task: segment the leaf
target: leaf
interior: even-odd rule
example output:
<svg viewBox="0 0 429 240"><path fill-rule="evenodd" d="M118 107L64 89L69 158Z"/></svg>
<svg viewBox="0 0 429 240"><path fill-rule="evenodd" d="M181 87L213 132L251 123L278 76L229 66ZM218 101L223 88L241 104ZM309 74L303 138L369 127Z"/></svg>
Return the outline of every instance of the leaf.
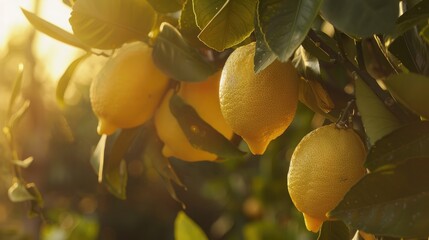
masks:
<svg viewBox="0 0 429 240"><path fill-rule="evenodd" d="M419 158L429 158L429 121L413 123L402 127L394 131L376 142L374 146L370 150L365 164L371 171L375 171L379 168L386 165L395 165L400 164L410 159Z"/></svg>
<svg viewBox="0 0 429 240"><path fill-rule="evenodd" d="M424 27L423 27L419 34L422 38L422 39L426 41L427 44L429 44L429 24L428 24Z"/></svg>
<svg viewBox="0 0 429 240"><path fill-rule="evenodd" d="M362 80L358 78L355 82L355 87L356 103L363 121L365 132L368 137L371 144L373 144L384 136L401 126L400 122L395 117L385 106L372 91Z"/></svg>
<svg viewBox="0 0 429 240"><path fill-rule="evenodd" d="M299 100L309 108L315 112L327 117L329 119L335 121L335 119L327 114L335 108L334 104L329 95L321 84L317 81L308 80L301 78L299 85Z"/></svg>
<svg viewBox="0 0 429 240"><path fill-rule="evenodd" d="M221 158L229 159L230 158L240 158L244 156L244 153L237 149L230 141L199 117L198 113L189 105L184 102L182 98L177 95L172 95L170 102L170 110L177 120L183 131L191 144L195 147L215 154Z"/></svg>
<svg viewBox="0 0 429 240"><path fill-rule="evenodd" d="M421 1L415 5L411 8L409 9L397 19L394 31L390 34L385 37L389 40L387 41L392 41L399 36L410 30L415 26L419 24L426 23L427 23L427 19L429 18L429 2L427 1Z"/></svg>
<svg viewBox="0 0 429 240"><path fill-rule="evenodd" d="M59 41L72 46L83 49L83 50L88 51L90 50L90 47L85 44L72 34L47 21L28 11L22 8L21 9L22 11L25 16L30 23L39 31Z"/></svg>
<svg viewBox="0 0 429 240"><path fill-rule="evenodd" d="M318 237L317 240L349 240L350 238L349 230L347 226L341 221L325 221L323 224Z"/></svg>
<svg viewBox="0 0 429 240"><path fill-rule="evenodd" d="M23 160L15 159L16 160L11 160L11 162L15 165L23 168L27 168L34 160L35 159L31 156Z"/></svg>
<svg viewBox="0 0 429 240"><path fill-rule="evenodd" d="M324 0L320 10L323 17L333 25L334 27L347 34L358 37L369 37L375 34L388 33L394 30L394 24L399 14L399 5L397 1L387 0Z"/></svg>
<svg viewBox="0 0 429 240"><path fill-rule="evenodd" d="M105 149L107 137L107 135L103 134L105 135L102 135L90 159L90 163L98 177L98 180L100 184L103 180L103 174Z"/></svg>
<svg viewBox="0 0 429 240"><path fill-rule="evenodd" d="M73 6L73 10L71 14L70 21L74 34L77 37L86 44L92 47L100 49L112 49L117 48L127 42L147 39L147 36L150 31L155 20L155 13L149 4L145 1L129 0L130 1L112 0L77 0Z"/></svg>
<svg viewBox="0 0 429 240"><path fill-rule="evenodd" d="M11 129L15 127L17 125L28 110L30 105L30 101L29 100L25 100L24 102L16 112L15 112L9 117L8 126Z"/></svg>
<svg viewBox="0 0 429 240"><path fill-rule="evenodd" d="M22 64L20 65L19 66L19 70L18 75L14 82L11 95L9 101L9 103L7 111L7 115L10 122L10 120L12 113L13 108L16 101L16 100L21 92L22 81L23 77L24 68Z"/></svg>
<svg viewBox="0 0 429 240"><path fill-rule="evenodd" d="M182 211L179 211L179 212L175 220L174 226L175 228L174 232L175 240L208 240L208 238L200 227Z"/></svg>
<svg viewBox="0 0 429 240"><path fill-rule="evenodd" d="M84 55L74 60L68 67L58 82L56 90L56 97L57 101L60 105L64 105L64 96L72 76L79 64L90 56L92 55L89 52Z"/></svg>
<svg viewBox="0 0 429 240"><path fill-rule="evenodd" d="M198 36L200 40L210 47L220 52L226 49L234 46L240 43L248 37L249 37L254 29L254 25L253 22L255 14L257 0L227 0L219 11L202 30Z"/></svg>
<svg viewBox="0 0 429 240"><path fill-rule="evenodd" d="M313 56L317 58L319 60L327 62L331 62L334 60L314 42L309 38L307 36L302 43L302 47L309 53ZM320 35L322 34L317 34Z"/></svg>
<svg viewBox="0 0 429 240"><path fill-rule="evenodd" d="M156 134L156 130L152 127L150 131L146 137L148 141L145 147L143 158L149 161L161 177L171 197L176 201L181 204L183 209L186 208L185 204L181 201L177 195L175 190L172 184L173 182L186 190L186 187L177 175L167 158L163 156L162 151L163 143Z"/></svg>
<svg viewBox="0 0 429 240"><path fill-rule="evenodd" d="M429 200L429 176L427 172L429 169L429 159L413 159L392 169L386 169L368 174L353 187L349 191L335 209L329 213L330 217L341 219L348 225L354 228L377 235L410 238L424 238L429 236L429 205L427 204Z"/></svg>
<svg viewBox="0 0 429 240"><path fill-rule="evenodd" d="M147 0L148 3L152 6L154 10L160 13L171 13L179 11L182 7L182 4L180 0Z"/></svg>
<svg viewBox="0 0 429 240"><path fill-rule="evenodd" d="M320 0L266 0L259 2L258 9L259 22L261 29L270 48L278 57L282 61L287 61L292 55L305 38L319 12L322 1Z"/></svg>
<svg viewBox="0 0 429 240"><path fill-rule="evenodd" d="M8 195L9 199L13 202L22 202L31 200L35 200L36 198L27 190L27 186L25 185L21 182L15 182L8 190Z"/></svg>
<svg viewBox="0 0 429 240"><path fill-rule="evenodd" d="M257 6L256 14L254 22L255 22L255 29L254 31L256 42L254 61L254 73L258 73L263 70L267 67L273 62L277 59L276 55L272 52L267 43L265 40L264 34L262 33L261 28L259 21L259 16L258 11L259 3Z"/></svg>
<svg viewBox="0 0 429 240"><path fill-rule="evenodd" d="M200 28L197 26L196 21L196 17L193 9L193 5L192 0L186 0L186 1L183 6L180 17L179 22L179 29L182 35L187 39L189 43L193 45L197 45L198 47L203 46L205 46L197 37L200 32Z"/></svg>
<svg viewBox="0 0 429 240"><path fill-rule="evenodd" d="M177 80L182 81L196 82L205 80L216 71L215 67L203 59L201 55L185 41L177 30L171 25L167 23L161 23L161 31L158 35L154 43L153 51L152 53L154 62L158 68L159 68L170 77Z"/></svg>
<svg viewBox="0 0 429 240"><path fill-rule="evenodd" d="M193 9L194 10L196 23L199 28L202 29L208 24L221 9L225 4L228 0L189 0L187 1L192 1Z"/></svg>

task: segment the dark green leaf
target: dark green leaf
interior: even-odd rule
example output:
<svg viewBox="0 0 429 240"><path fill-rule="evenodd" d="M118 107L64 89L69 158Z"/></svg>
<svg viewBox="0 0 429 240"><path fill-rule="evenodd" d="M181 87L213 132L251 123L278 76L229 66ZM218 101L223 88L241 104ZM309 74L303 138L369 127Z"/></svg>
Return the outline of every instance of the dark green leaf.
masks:
<svg viewBox="0 0 429 240"><path fill-rule="evenodd" d="M424 40L425 40L428 45L429 43L429 24L424 27L422 29L419 34L420 34L420 35L423 39Z"/></svg>
<svg viewBox="0 0 429 240"><path fill-rule="evenodd" d="M20 182L16 182L8 189L8 193L9 199L13 202L22 202L26 201L35 200L36 198L28 191L27 187L24 183Z"/></svg>
<svg viewBox="0 0 429 240"><path fill-rule="evenodd" d="M221 158L239 158L244 156L244 153L238 150L230 141L199 117L198 113L189 105L184 102L183 99L176 95L173 95L170 101L170 110L177 120L183 131L191 144L195 147L215 154Z"/></svg>
<svg viewBox="0 0 429 240"><path fill-rule="evenodd" d="M347 225L360 230L377 235L410 238L419 237L423 238L429 236L429 184L429 174L427 174L429 167L429 159L413 159L393 168L387 168L368 174L355 185L345 196L339 204L328 216L343 220Z"/></svg>
<svg viewBox="0 0 429 240"><path fill-rule="evenodd" d="M319 12L322 1L320 0L284 0L280 1L276 0L259 1L258 11L259 21L261 29L270 48L278 57L282 61L287 61L302 42L305 38Z"/></svg>
<svg viewBox="0 0 429 240"><path fill-rule="evenodd" d="M386 37L392 40L403 34L417 25L423 23L427 23L427 19L429 18L429 1L420 1L420 2L409 9L403 14L397 20L395 28L392 34L390 34Z"/></svg>
<svg viewBox="0 0 429 240"><path fill-rule="evenodd" d="M39 31L55 39L64 43L75 47L80 48L86 51L90 51L90 47L85 44L78 39L77 37L70 33L47 21L30 12L26 10L21 8L22 11L29 22Z"/></svg>
<svg viewBox="0 0 429 240"><path fill-rule="evenodd" d="M74 34L84 43L92 47L102 49L112 49L117 48L127 42L139 40L146 40L149 33L155 20L155 13L149 4L145 1L139 1L135 0L129 1L107 0L78 0L73 6L73 10L71 14L70 22L72 26Z"/></svg>
<svg viewBox="0 0 429 240"><path fill-rule="evenodd" d="M190 44L198 46L205 46L197 37L200 32L200 30L196 23L196 17L193 9L192 0L186 0L186 1L183 6L180 17L179 22L179 28L182 35L187 39Z"/></svg>
<svg viewBox="0 0 429 240"><path fill-rule="evenodd" d="M33 157L29 157L23 160L15 159L11 161L13 164L23 168L27 168L34 160L34 158Z"/></svg>
<svg viewBox="0 0 429 240"><path fill-rule="evenodd" d="M366 134L368 137L371 144L374 144L378 140L389 133L396 129L400 127L400 122L396 118L385 106L374 93L362 80L358 78L355 82L355 87L356 103L360 113L362 119Z"/></svg>
<svg viewBox="0 0 429 240"><path fill-rule="evenodd" d="M58 102L60 105L64 105L64 96L72 76L79 64L91 55L90 53L86 53L86 54L74 60L68 67L58 82L56 90L56 98Z"/></svg>
<svg viewBox="0 0 429 240"><path fill-rule="evenodd" d="M373 171L385 165L396 165L404 162L410 159L419 158L429 158L429 121L424 121L407 125L396 130L376 142L374 146L371 148L366 161L366 167Z"/></svg>
<svg viewBox="0 0 429 240"><path fill-rule="evenodd" d="M350 35L360 37L369 37L374 34L383 33L388 33L392 31L394 27L394 24L399 14L399 6L398 1L394 0L324 0L321 9L322 16L337 28L343 32Z"/></svg>
<svg viewBox="0 0 429 240"><path fill-rule="evenodd" d="M20 65L18 75L14 82L13 88L11 92L12 92L10 97L9 102L7 113L8 118L10 118L11 117L13 108L16 101L21 92L21 88L23 76L24 69L23 65Z"/></svg>
<svg viewBox="0 0 429 240"><path fill-rule="evenodd" d="M196 23L199 28L202 29L209 23L220 10L228 0L189 0L187 1L192 1L193 5L193 9L196 17Z"/></svg>
<svg viewBox="0 0 429 240"><path fill-rule="evenodd" d="M203 59L201 55L185 41L177 30L171 25L167 23L163 23L161 26L161 31L158 35L154 43L153 54L154 63L165 73L172 78L177 80L195 82L205 80L216 71L215 67Z"/></svg>
<svg viewBox="0 0 429 240"><path fill-rule="evenodd" d="M147 1L155 10L156 11L160 13L170 13L179 11L182 7L182 1L180 0L147 0Z"/></svg>
<svg viewBox="0 0 429 240"><path fill-rule="evenodd" d="M261 28L259 21L259 16L258 11L257 9L254 23L255 21L255 29L254 31L256 42L254 61L254 72L257 73L263 70L267 67L274 61L277 59L276 55L272 52L267 43L265 40L264 34L262 33ZM258 6L256 7L259 7L259 3Z"/></svg>
<svg viewBox="0 0 429 240"><path fill-rule="evenodd" d="M182 211L180 211L177 216L175 220L174 226L175 228L174 232L175 240L208 240L208 238L200 227Z"/></svg>
<svg viewBox="0 0 429 240"><path fill-rule="evenodd" d="M162 155L162 150L163 144L159 138L154 128L151 128L146 137L148 140L145 147L143 158L151 163L153 167L158 173L161 177L171 197L176 201L182 205L182 208L185 208L185 204L179 199L174 188L172 184L173 182L181 187L186 189L185 186L177 175L170 163L168 159Z"/></svg>
<svg viewBox="0 0 429 240"><path fill-rule="evenodd" d="M349 240L350 238L349 230L345 223L341 221L325 221L323 224L318 237L318 240Z"/></svg>
<svg viewBox="0 0 429 240"><path fill-rule="evenodd" d="M305 38L303 42L302 43L302 47L308 52L319 60L321 60L327 62L331 62L333 61L327 53L323 51L320 47L309 38Z"/></svg>
<svg viewBox="0 0 429 240"><path fill-rule="evenodd" d="M234 46L240 43L248 37L249 37L254 29L254 20L257 0L227 0L219 11L207 24L202 30L198 37L203 42L208 46L218 51L222 51L226 49ZM195 11L198 20L199 13Z"/></svg>

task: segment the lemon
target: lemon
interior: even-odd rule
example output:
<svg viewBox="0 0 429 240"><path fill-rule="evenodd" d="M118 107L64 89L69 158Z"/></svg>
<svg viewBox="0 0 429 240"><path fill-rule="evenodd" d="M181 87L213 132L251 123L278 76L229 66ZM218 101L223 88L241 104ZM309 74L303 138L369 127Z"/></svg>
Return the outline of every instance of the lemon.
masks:
<svg viewBox="0 0 429 240"><path fill-rule="evenodd" d="M220 98L221 111L227 122L232 128L234 132L241 136L248 145L253 154L263 154L271 140L275 139L285 131L293 120L296 111L298 99L298 83L299 77L296 70L290 62L282 63L277 60L265 69L257 74L254 73L254 62L255 42L238 48L228 58L223 69L220 84L219 94Z"/></svg>
<svg viewBox="0 0 429 240"><path fill-rule="evenodd" d="M93 111L99 120L97 131L100 134L111 134L118 128L131 128L142 124L152 117L162 98L168 86L168 77L161 72L154 64L152 60L152 49L143 43L139 42L126 45L119 50L116 55L108 60L92 83L90 89L90 98Z"/></svg>
<svg viewBox="0 0 429 240"><path fill-rule="evenodd" d="M297 209L303 213L307 229L316 233L324 221L327 220L326 213L334 209L342 199L346 193L365 173L364 162L366 155L366 151L363 143L357 133L352 129L341 129L336 127L334 123L316 129L305 136L296 147L293 153L290 164L288 175L288 188L290 196Z"/></svg>
<svg viewBox="0 0 429 240"><path fill-rule="evenodd" d="M165 143L162 151L164 156L169 157L173 156L186 161L197 161L208 160L212 161L218 159L215 154L199 149L191 145L173 114L171 112L169 106L170 99L174 92L172 89L166 95L163 100L160 107L155 115L155 126L160 139ZM182 82L178 93L184 100L194 108L200 117L227 138L231 138L233 133L232 130L225 121L220 111L219 96L219 90L220 71L204 81L195 83L187 82Z"/></svg>

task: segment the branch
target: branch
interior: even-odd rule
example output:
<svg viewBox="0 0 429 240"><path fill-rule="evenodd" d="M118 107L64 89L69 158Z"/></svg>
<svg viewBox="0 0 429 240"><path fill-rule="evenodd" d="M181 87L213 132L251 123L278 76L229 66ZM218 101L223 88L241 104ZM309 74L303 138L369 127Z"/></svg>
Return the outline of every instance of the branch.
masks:
<svg viewBox="0 0 429 240"><path fill-rule="evenodd" d="M388 110L396 117L401 121L405 123L410 121L411 117L402 110L402 109L389 93L381 88L376 81L367 71L363 70L356 66L349 60L339 52L337 52L327 45L317 34L314 30L310 30L308 34L309 38L314 42L333 59L346 67L350 71L354 79L361 78L372 90L376 95L385 105Z"/></svg>

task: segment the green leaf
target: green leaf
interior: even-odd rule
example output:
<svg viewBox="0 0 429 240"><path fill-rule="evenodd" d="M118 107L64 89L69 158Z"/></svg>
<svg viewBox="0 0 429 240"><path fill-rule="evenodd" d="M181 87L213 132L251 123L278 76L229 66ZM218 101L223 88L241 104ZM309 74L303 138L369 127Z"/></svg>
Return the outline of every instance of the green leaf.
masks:
<svg viewBox="0 0 429 240"><path fill-rule="evenodd" d="M282 61L287 61L302 42L305 38L319 12L322 1L320 0L284 0L280 1L276 0L266 0L264 1L260 1L258 7L258 12L260 27L270 48L278 57Z"/></svg>
<svg viewBox="0 0 429 240"><path fill-rule="evenodd" d="M161 31L158 35L154 43L153 51L152 53L154 62L158 68L159 68L165 73L172 78L181 81L185 81L196 82L205 80L217 70L208 62L193 48L184 40L178 31L171 25L167 23L163 23L161 26Z"/></svg>
<svg viewBox="0 0 429 240"><path fill-rule="evenodd" d="M205 46L197 37L200 32L200 28L197 26L196 21L196 17L193 9L193 5L192 0L186 0L186 1L183 6L180 17L179 22L179 28L182 35L187 39L190 44L195 45L199 47L201 46Z"/></svg>
<svg viewBox="0 0 429 240"><path fill-rule="evenodd" d="M162 154L162 150L163 144L159 138L153 126L145 137L149 140L148 141L145 146L143 158L151 163L153 167L158 173L161 177L170 196L176 201L181 204L183 209L186 208L185 204L181 201L177 195L172 183L174 183L183 188L186 189L186 187L177 175L170 163L168 159Z"/></svg>
<svg viewBox="0 0 429 240"><path fill-rule="evenodd" d="M422 39L426 41L427 44L429 44L429 24L428 24L424 27L423 27L419 34L422 38Z"/></svg>
<svg viewBox="0 0 429 240"><path fill-rule="evenodd" d="M401 126L400 122L396 118L385 106L379 99L372 91L361 79L357 78L355 82L355 87L356 103L360 113L362 119L366 134L368 137L371 144L373 144L384 136Z"/></svg>
<svg viewBox="0 0 429 240"><path fill-rule="evenodd" d="M208 238L200 227L182 211L179 211L179 212L175 220L174 226L175 228L174 232L175 240L208 240Z"/></svg>
<svg viewBox="0 0 429 240"><path fill-rule="evenodd" d="M90 47L85 44L78 39L77 37L70 33L49 22L26 10L22 8L21 9L22 11L25 16L30 23L39 31L59 41L72 46L83 49L83 50L88 51L90 50Z"/></svg>
<svg viewBox="0 0 429 240"><path fill-rule="evenodd" d="M72 76L79 64L90 56L92 55L89 52L84 55L74 60L68 67L58 82L56 90L56 97L57 101L60 105L64 105L64 96Z"/></svg>
<svg viewBox="0 0 429 240"><path fill-rule="evenodd" d="M27 168L34 160L35 159L31 156L23 160L17 159L11 160L11 162L15 165L23 168Z"/></svg>
<svg viewBox="0 0 429 240"><path fill-rule="evenodd" d="M277 59L276 55L272 52L267 43L265 40L264 34L262 33L261 28L259 21L259 19L258 8L256 11L255 21L254 19L255 25L255 29L254 31L256 42L254 61L254 72L257 73L263 70L267 67L273 62ZM257 8L260 7L258 3Z"/></svg>
<svg viewBox="0 0 429 240"><path fill-rule="evenodd" d="M392 169L387 168L368 174L353 187L349 191L335 209L329 213L329 216L335 218L343 220L347 225L360 230L377 235L410 238L424 238L429 236L429 194L429 176L427 173L429 169L429 159L414 159L397 166Z"/></svg>
<svg viewBox="0 0 429 240"><path fill-rule="evenodd" d="M397 0L324 0L321 9L322 16L334 26L334 27L347 34L358 37L369 37L374 34L387 33L391 32L394 28L394 24L399 14L399 5Z"/></svg>
<svg viewBox="0 0 429 240"><path fill-rule="evenodd" d="M27 186L24 183L20 182L15 182L8 190L8 195L9 199L13 202L22 202L26 201L35 200L36 198L27 190Z"/></svg>
<svg viewBox="0 0 429 240"><path fill-rule="evenodd" d="M14 82L11 95L9 101L9 103L7 111L7 115L9 119L10 119L14 105L17 99L21 92L22 81L23 77L24 68L23 65L19 65L19 70L18 75Z"/></svg>
<svg viewBox="0 0 429 240"><path fill-rule="evenodd" d="M102 135L95 149L94 150L92 155L90 159L90 163L93 169L97 175L98 177L98 181L101 183L103 179L103 170L105 155L105 149L106 145L107 135Z"/></svg>
<svg viewBox="0 0 429 240"><path fill-rule="evenodd" d="M220 52L226 49L234 46L240 43L248 37L249 37L254 29L254 24L253 24L255 13L257 0L227 0L219 11L202 30L198 37L203 42L208 46ZM199 14L195 10L197 17Z"/></svg>
<svg viewBox="0 0 429 240"><path fill-rule="evenodd" d="M397 19L394 31L386 37L391 41L411 29L415 26L423 23L427 23L427 19L429 18L429 2L427 1L420 1L420 2L409 9Z"/></svg>
<svg viewBox="0 0 429 240"><path fill-rule="evenodd" d="M189 105L184 102L182 98L177 95L172 95L170 102L170 110L177 120L180 126L191 144L195 147L215 154L221 158L229 159L230 158L240 158L244 156L244 153L239 150L226 138L207 123L201 119L197 112Z"/></svg>
<svg viewBox="0 0 429 240"><path fill-rule="evenodd" d="M160 13L170 13L179 11L182 7L182 1L180 0L147 0L148 3L152 6L154 10Z"/></svg>
<svg viewBox="0 0 429 240"><path fill-rule="evenodd" d="M413 123L402 127L394 131L376 142L374 146L370 150L366 162L366 167L373 171L385 165L395 165L400 164L410 159L419 158L429 158L429 121Z"/></svg>
<svg viewBox="0 0 429 240"><path fill-rule="evenodd" d="M187 1L192 1L193 9L194 10L196 23L199 28L202 29L209 23L225 4L228 0L189 0Z"/></svg>
<svg viewBox="0 0 429 240"><path fill-rule="evenodd" d="M112 49L117 48L127 42L139 40L146 40L149 33L155 20L155 13L149 4L145 1L129 0L131 1L111 0L78 0L73 6L73 10L71 14L70 21L74 34L84 43L92 47L100 49Z"/></svg>
<svg viewBox="0 0 429 240"><path fill-rule="evenodd" d="M323 224L318 237L317 239L320 240L349 240L350 238L349 230L345 223L341 221L325 221Z"/></svg>

